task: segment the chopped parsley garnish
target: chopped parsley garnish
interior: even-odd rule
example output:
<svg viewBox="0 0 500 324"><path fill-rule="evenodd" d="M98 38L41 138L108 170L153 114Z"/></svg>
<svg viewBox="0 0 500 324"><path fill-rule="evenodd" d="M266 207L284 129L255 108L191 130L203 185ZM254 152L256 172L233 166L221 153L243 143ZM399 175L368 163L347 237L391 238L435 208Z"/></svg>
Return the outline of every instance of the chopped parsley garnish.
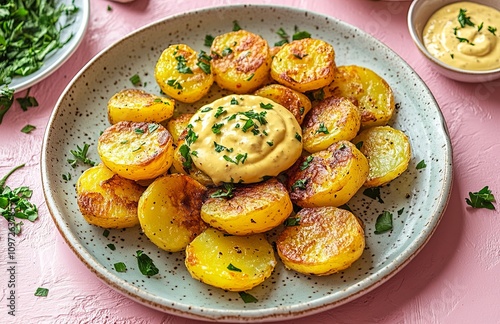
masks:
<svg viewBox="0 0 500 324"><path fill-rule="evenodd" d="M480 25L478 25L478 32L482 30L484 24L482 21Z"/></svg>
<svg viewBox="0 0 500 324"><path fill-rule="evenodd" d="M389 212L388 211L384 211L383 213L378 216L376 221L375 228L375 234L380 234L389 231L393 229L392 218L393 215Z"/></svg>
<svg viewBox="0 0 500 324"><path fill-rule="evenodd" d="M291 189L293 192L296 188L297 189L303 190L306 189L306 184L307 186L308 179L299 179L292 184Z"/></svg>
<svg viewBox="0 0 500 324"><path fill-rule="evenodd" d="M148 129L149 133L153 133L155 131L159 128L159 124L154 123L150 123L149 125L148 123Z"/></svg>
<svg viewBox="0 0 500 324"><path fill-rule="evenodd" d="M84 143L83 148L77 145L77 150L70 150L70 152L73 156L76 159L68 159L67 161L72 167L76 167L77 163L80 162L87 165L94 166L98 164L87 157L89 146L90 148L89 144Z"/></svg>
<svg viewBox="0 0 500 324"><path fill-rule="evenodd" d="M219 134L221 133L221 129L224 124L222 123L217 123L213 125L212 125L211 129L214 134Z"/></svg>
<svg viewBox="0 0 500 324"><path fill-rule="evenodd" d="M233 27L232 31L237 31L241 30L241 28L239 24L235 19L233 22Z"/></svg>
<svg viewBox="0 0 500 324"><path fill-rule="evenodd" d="M243 292L239 292L239 294L242 299L245 303L254 303L259 301L255 298L255 297L248 293L241 291Z"/></svg>
<svg viewBox="0 0 500 324"><path fill-rule="evenodd" d="M466 15L467 10L465 9L460 8L459 11L458 20L459 22L461 27L464 28L466 25L471 26L475 26L475 24L471 21L469 16Z"/></svg>
<svg viewBox="0 0 500 324"><path fill-rule="evenodd" d="M300 217L289 217L284 221L284 225L287 226L299 226L300 224Z"/></svg>
<svg viewBox="0 0 500 324"><path fill-rule="evenodd" d="M214 108L209 107L205 107L201 109L201 112L205 113L206 112L210 111Z"/></svg>
<svg viewBox="0 0 500 324"><path fill-rule="evenodd" d="M313 160L313 156L309 155L302 163L299 168L300 168L301 172L302 171L308 168L310 164Z"/></svg>
<svg viewBox="0 0 500 324"><path fill-rule="evenodd" d="M233 52L231 48L228 47L226 48L222 51L221 55L224 57L229 55Z"/></svg>
<svg viewBox="0 0 500 324"><path fill-rule="evenodd" d="M274 142L272 141L267 141L266 143L270 146L272 147L274 144Z"/></svg>
<svg viewBox="0 0 500 324"><path fill-rule="evenodd" d="M63 174L62 176L63 180L68 181L70 181L72 177L70 173L68 172L67 174Z"/></svg>
<svg viewBox="0 0 500 324"><path fill-rule="evenodd" d="M220 189L216 191L212 194L209 196L212 198L232 198L234 195L234 184L230 183L224 183L223 185L223 189Z"/></svg>
<svg viewBox="0 0 500 324"><path fill-rule="evenodd" d="M210 47L212 44L214 40L214 36L213 36L209 34L208 34L206 35L205 36L204 41L204 45L208 47Z"/></svg>
<svg viewBox="0 0 500 324"><path fill-rule="evenodd" d="M233 163L237 165L241 162L243 164L244 164L246 159L247 159L248 153L243 153L245 154L239 153L235 158L235 159L232 158L227 155L223 155L224 160L228 161L229 162Z"/></svg>
<svg viewBox="0 0 500 324"><path fill-rule="evenodd" d="M375 200L378 200L378 202L383 203L385 202L381 199L380 192L380 188L378 187L373 187L371 188L366 188L363 192L364 195L369 197Z"/></svg>
<svg viewBox="0 0 500 324"><path fill-rule="evenodd" d="M239 103L237 99L233 97L230 102L231 105L238 105Z"/></svg>
<svg viewBox="0 0 500 324"><path fill-rule="evenodd" d="M293 34L292 39L293 40L298 40L308 38L312 37L311 36L311 34L309 32L305 31L297 31Z"/></svg>
<svg viewBox="0 0 500 324"><path fill-rule="evenodd" d="M11 225L9 225L9 231L10 231L17 235L21 232L21 228L22 222L16 222L15 219L26 219L33 222L38 218L38 208L28 200L32 197L32 190L25 186L17 187L19 188L12 189L6 185L7 179L16 171L24 166L24 164L15 167L0 179L0 213Z"/></svg>
<svg viewBox="0 0 500 324"><path fill-rule="evenodd" d="M193 126L190 123L187 127L187 134L185 138L186 143L189 145L190 145L195 142L198 138L198 136L192 129Z"/></svg>
<svg viewBox="0 0 500 324"><path fill-rule="evenodd" d="M496 27L488 26L488 31L494 35L495 37L496 35L497 28Z"/></svg>
<svg viewBox="0 0 500 324"><path fill-rule="evenodd" d="M126 263L120 262L114 264L114 267L117 272L126 272L127 270L127 268L125 264Z"/></svg>
<svg viewBox="0 0 500 324"><path fill-rule="evenodd" d="M8 110L9 110L13 103L14 99L14 91L6 86L3 86L0 90L0 123L1 125L4 116Z"/></svg>
<svg viewBox="0 0 500 324"><path fill-rule="evenodd" d="M192 158L190 154L190 149L188 145L184 144L179 147L179 151L181 155L184 159L183 163L182 163L184 168L188 169L187 170L191 169L193 161L192 162Z"/></svg>
<svg viewBox="0 0 500 324"><path fill-rule="evenodd" d="M238 272L242 272L242 270L236 267L231 263L227 266L227 268L228 270Z"/></svg>
<svg viewBox="0 0 500 324"><path fill-rule="evenodd" d="M302 139L302 136L299 134L297 133L296 132L295 137L300 143Z"/></svg>
<svg viewBox="0 0 500 324"><path fill-rule="evenodd" d="M107 246L110 250L115 251L116 249L115 245L111 243L109 244L107 244Z"/></svg>
<svg viewBox="0 0 500 324"><path fill-rule="evenodd" d="M148 255L143 253L143 251L139 250L137 251L136 252L136 257L138 262L138 266L140 271L143 275L150 276L151 276L155 275L159 273L159 269L155 266L152 260Z"/></svg>
<svg viewBox="0 0 500 324"><path fill-rule="evenodd" d="M36 127L32 125L28 124L24 126L21 130L22 133L26 133L27 134L36 129Z"/></svg>
<svg viewBox="0 0 500 324"><path fill-rule="evenodd" d="M138 74L133 75L130 79L129 79L134 86L137 86L141 84L141 80Z"/></svg>
<svg viewBox="0 0 500 324"><path fill-rule="evenodd" d="M324 124L325 123L321 123L320 122L319 127L316 131L316 133L320 133L329 134L329 132L327 128Z"/></svg>
<svg viewBox="0 0 500 324"><path fill-rule="evenodd" d="M198 59L197 63L196 63L199 68L206 74L211 74L211 67L210 62L212 58L208 55L202 49L198 55L197 59Z"/></svg>
<svg viewBox="0 0 500 324"><path fill-rule="evenodd" d="M224 111L224 107L220 106L222 107L218 107L216 113L214 115L215 118L217 118L226 113L228 112L225 109Z"/></svg>
<svg viewBox="0 0 500 324"><path fill-rule="evenodd" d="M427 165L426 164L424 160L421 160L416 166L416 168L417 170L426 168Z"/></svg>
<svg viewBox="0 0 500 324"><path fill-rule="evenodd" d="M139 128L135 128L134 131L136 134L143 134L145 133L143 129Z"/></svg>
<svg viewBox="0 0 500 324"><path fill-rule="evenodd" d="M21 108L23 111L27 111L29 107L38 107L39 105L35 97L29 96L30 89L28 89L26 94L24 97L18 98L16 100L19 104Z"/></svg>
<svg viewBox="0 0 500 324"><path fill-rule="evenodd" d="M190 67L187 66L187 61L185 57L181 55L177 55L179 56L175 56L176 61L177 59L177 64L176 68L179 73L186 74L193 74L193 72Z"/></svg>
<svg viewBox="0 0 500 324"><path fill-rule="evenodd" d="M265 104L261 102L260 105L261 108L264 109L268 109L266 110L273 109L273 105L270 103Z"/></svg>
<svg viewBox="0 0 500 324"><path fill-rule="evenodd" d="M19 1L10 0L0 2L0 15L1 19L0 28L0 85L9 84L13 77L30 75L41 68L47 55L62 47L74 36L71 32L66 39L61 39L62 31L71 25L75 20L79 8L72 3L66 3L62 1L53 0ZM64 24L58 23L60 19Z"/></svg>
<svg viewBox="0 0 500 324"><path fill-rule="evenodd" d="M47 297L48 295L49 290L48 288L38 287L35 292L34 295L38 297Z"/></svg>
<svg viewBox="0 0 500 324"><path fill-rule="evenodd" d="M496 209L492 202L495 202L495 198L488 186L486 186L477 192L469 192L469 198L465 199L467 204L472 207L475 208L484 208L492 210Z"/></svg>
<svg viewBox="0 0 500 324"><path fill-rule="evenodd" d="M179 90L183 89L182 85L176 80L174 79L170 79L168 80L167 81L167 85L168 85L173 88L177 90Z"/></svg>
<svg viewBox="0 0 500 324"><path fill-rule="evenodd" d="M364 143L362 142L364 141L361 141L357 143L356 142L355 146L359 151L362 147Z"/></svg>
<svg viewBox="0 0 500 324"><path fill-rule="evenodd" d="M110 232L108 229L106 229L104 230L102 235L107 238L109 236Z"/></svg>
<svg viewBox="0 0 500 324"><path fill-rule="evenodd" d="M274 46L281 46L289 42L289 36L283 28L279 28L277 32L276 33L280 36L281 40L277 42L274 43Z"/></svg>

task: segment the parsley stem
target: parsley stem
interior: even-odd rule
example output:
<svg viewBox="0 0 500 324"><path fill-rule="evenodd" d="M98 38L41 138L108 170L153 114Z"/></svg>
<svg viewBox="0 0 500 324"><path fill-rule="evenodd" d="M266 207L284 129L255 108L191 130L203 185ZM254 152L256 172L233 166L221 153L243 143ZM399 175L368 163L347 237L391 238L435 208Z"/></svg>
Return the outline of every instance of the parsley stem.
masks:
<svg viewBox="0 0 500 324"><path fill-rule="evenodd" d="M7 180L10 176L11 175L16 171L21 168L25 166L25 164L22 164L15 167L4 176L0 181L0 188L3 189Z"/></svg>

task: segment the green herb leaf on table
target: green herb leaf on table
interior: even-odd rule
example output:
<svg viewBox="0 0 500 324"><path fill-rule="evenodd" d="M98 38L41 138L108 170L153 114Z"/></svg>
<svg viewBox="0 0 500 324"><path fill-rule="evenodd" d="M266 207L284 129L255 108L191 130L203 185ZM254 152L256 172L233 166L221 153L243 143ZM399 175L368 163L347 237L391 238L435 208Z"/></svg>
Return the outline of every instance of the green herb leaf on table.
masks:
<svg viewBox="0 0 500 324"><path fill-rule="evenodd" d="M25 186L17 187L19 188L12 189L6 185L7 179L17 170L25 166L23 164L13 168L0 180L0 213L9 223L9 231L12 231L16 235L20 234L21 231L22 221L18 222L15 219L25 219L34 222L38 217L38 208L28 200L32 197L32 190Z"/></svg>
<svg viewBox="0 0 500 324"><path fill-rule="evenodd" d="M465 198L467 204L470 206L474 208L484 208L492 210L496 209L492 202L495 202L495 198L488 186L486 186L477 192L469 192L469 198Z"/></svg>
<svg viewBox="0 0 500 324"><path fill-rule="evenodd" d="M38 288L37 288L34 294L35 296L42 297L47 297L48 295L49 289L47 288L40 287Z"/></svg>
<svg viewBox="0 0 500 324"><path fill-rule="evenodd" d="M36 127L32 125L28 124L24 126L21 130L22 133L26 133L27 134L36 129Z"/></svg>

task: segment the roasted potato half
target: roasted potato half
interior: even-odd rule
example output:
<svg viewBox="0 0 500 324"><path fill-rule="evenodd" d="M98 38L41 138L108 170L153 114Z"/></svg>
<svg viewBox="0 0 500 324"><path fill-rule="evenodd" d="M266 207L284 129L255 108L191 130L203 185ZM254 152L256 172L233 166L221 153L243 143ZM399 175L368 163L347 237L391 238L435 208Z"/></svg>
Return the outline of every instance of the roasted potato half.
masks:
<svg viewBox="0 0 500 324"><path fill-rule="evenodd" d="M369 163L369 173L364 185L367 187L376 187L385 185L399 176L407 169L411 156L411 148L408 136L401 131L390 126L378 126L364 130L352 140L361 151L367 158Z"/></svg>
<svg viewBox="0 0 500 324"><path fill-rule="evenodd" d="M192 160L191 152L189 146L185 144L185 140L181 137L178 142L177 146L174 151L173 162L173 166L176 171L190 176L202 184L206 186L213 186L214 184L211 178L205 173L196 167Z"/></svg>
<svg viewBox="0 0 500 324"><path fill-rule="evenodd" d="M186 248L186 255L185 264L192 277L206 284L226 290L233 291L244 291L249 290L260 284L271 275L277 262L274 253L272 245L268 242L264 234L256 234L248 236L232 236L213 228L209 228L194 239Z"/></svg>
<svg viewBox="0 0 500 324"><path fill-rule="evenodd" d="M333 46L322 40L310 38L303 38L305 39L295 40L289 43L283 45L273 58L271 68L271 75L277 82L300 92L305 92L325 87L333 81L335 74L335 52Z"/></svg>
<svg viewBox="0 0 500 324"><path fill-rule="evenodd" d="M332 274L346 269L362 256L365 245L364 232L361 221L349 211L334 207L317 207L315 208L304 208L295 215L298 225L294 226L287 226L277 239L276 244L278 254L286 268L294 270L300 273L323 276Z"/></svg>
<svg viewBox="0 0 500 324"><path fill-rule="evenodd" d="M368 160L353 144L347 141L341 141L332 145L325 150L314 153L309 156L302 156L287 172L287 188L290 193L291 200L299 206L304 207L335 206L336 207L343 205L348 202L351 198L362 186L366 181L369 171Z"/></svg>
<svg viewBox="0 0 500 324"><path fill-rule="evenodd" d="M259 183L239 186L222 189L214 190L211 195L203 204L201 210L201 216L203 220L213 227L234 235L245 235L265 232L279 225L290 215L293 210L293 206L288 193L284 185L275 178ZM228 195L230 189L232 194Z"/></svg>
<svg viewBox="0 0 500 324"><path fill-rule="evenodd" d="M83 216L88 223L105 228L122 228L133 227L139 223L137 210L139 200L145 188L128 179L123 178L111 171L102 163L88 169L82 173L78 179L76 186L77 198L77 204Z"/></svg>
<svg viewBox="0 0 500 324"><path fill-rule="evenodd" d="M165 49L158 60L155 67L155 78L162 91L169 96L181 102L190 103L196 102L208 93L214 81L210 66L210 57L206 54L202 53L198 53L185 44L174 44Z"/></svg>
<svg viewBox="0 0 500 324"><path fill-rule="evenodd" d="M135 180L141 180L152 179L166 173L172 164L174 148L173 145L173 139L169 132L161 124L151 123L140 123L121 121L107 128L101 135L98 140L98 154L105 165L114 172L125 178Z"/></svg>
<svg viewBox="0 0 500 324"><path fill-rule="evenodd" d="M245 30L240 30L219 35L214 39L210 50L212 59L211 66L215 81L220 87L231 91L238 94L249 93L255 90L268 81L268 76L271 63L271 58L267 41L260 36Z"/></svg>
<svg viewBox="0 0 500 324"><path fill-rule="evenodd" d="M321 101L316 105L312 109L306 117L302 128L304 149L311 153L326 149L331 145L342 140L351 140L356 136L360 128L360 114L358 108L349 100L345 98L340 98L330 97Z"/></svg>
<svg viewBox="0 0 500 324"><path fill-rule="evenodd" d="M177 145L184 131L185 131L190 120L193 115L192 113L184 113L177 116L170 118L167 122L166 127L172 136L174 141L174 145Z"/></svg>
<svg viewBox="0 0 500 324"><path fill-rule="evenodd" d="M312 104L308 97L302 93L291 89L285 86L278 84L270 84L259 89L254 93L255 95L268 98L280 104L286 108L294 115L297 120L299 124L302 124L305 116L311 109Z"/></svg>
<svg viewBox="0 0 500 324"><path fill-rule="evenodd" d="M142 230L151 241L160 248L167 251L174 252L184 250L189 243L207 227L200 217L200 210L206 191L205 187L190 177L182 174L172 174L157 178L154 182L150 184L139 199L138 208L138 216Z"/></svg>
<svg viewBox="0 0 500 324"><path fill-rule="evenodd" d="M360 111L361 117L361 128L365 128L375 126L386 125L392 117L395 109L395 104L393 92L388 83L380 76L370 69L356 65L338 66L333 82L323 89L325 97L331 96L348 98L357 106Z"/></svg>
<svg viewBox="0 0 500 324"><path fill-rule="evenodd" d="M107 106L109 123L114 124L120 121L143 122L154 122L158 123L169 119L173 114L175 106L175 101L171 99L154 95L138 89L125 89L112 96L109 100Z"/></svg>

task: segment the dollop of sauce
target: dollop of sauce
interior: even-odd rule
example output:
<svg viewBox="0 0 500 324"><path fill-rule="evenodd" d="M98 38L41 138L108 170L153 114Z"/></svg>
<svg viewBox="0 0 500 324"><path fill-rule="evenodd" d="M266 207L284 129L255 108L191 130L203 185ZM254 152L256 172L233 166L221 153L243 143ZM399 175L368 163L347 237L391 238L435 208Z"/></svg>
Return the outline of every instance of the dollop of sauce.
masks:
<svg viewBox="0 0 500 324"><path fill-rule="evenodd" d="M491 7L471 2L458 2L443 7L432 15L423 30L423 42L430 54L448 65L467 70L476 70L480 71L500 68L500 29L500 11Z"/></svg>
<svg viewBox="0 0 500 324"><path fill-rule="evenodd" d="M292 166L295 161L300 157L303 145L301 128L293 114L281 105L267 98L251 95L229 95L202 107L194 114L190 121L186 138L186 142L189 146L193 162L197 167L208 175L216 185L223 183L253 183L263 181L269 176L275 176Z"/></svg>

